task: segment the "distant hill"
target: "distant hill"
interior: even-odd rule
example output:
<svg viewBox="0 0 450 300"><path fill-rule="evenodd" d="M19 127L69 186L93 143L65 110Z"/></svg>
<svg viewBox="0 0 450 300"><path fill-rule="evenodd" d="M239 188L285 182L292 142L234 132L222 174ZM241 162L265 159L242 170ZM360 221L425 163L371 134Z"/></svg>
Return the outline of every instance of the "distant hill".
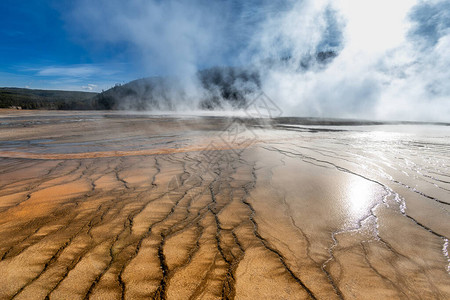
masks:
<svg viewBox="0 0 450 300"><path fill-rule="evenodd" d="M97 109L93 100L93 97L97 95L97 93L88 92L49 90L42 90L18 88L0 88L0 108L18 107L25 109L49 109L74 110L78 109L82 110Z"/></svg>
<svg viewBox="0 0 450 300"><path fill-rule="evenodd" d="M249 98L252 98L261 91L261 79L258 69L250 67L215 67L198 71L195 78L199 84L197 98L198 107L191 107L195 109L211 110L225 108L232 108L237 109L245 107ZM176 79L167 77L149 77L132 81L126 84L116 86L95 96L94 105L100 109L127 110L174 110L180 102L189 103L188 96L182 85ZM333 60L338 54L333 51L325 51L304 57L295 63L292 57L274 58L263 62L263 66L270 68L282 68L293 65L298 64L296 72L304 72L311 68L323 68Z"/></svg>
<svg viewBox="0 0 450 300"><path fill-rule="evenodd" d="M182 85L173 78L165 77L150 77L136 80L123 85L118 85L95 96L94 99L95 106L101 109L126 110L171 110L175 109L178 101L182 101L187 97ZM227 107L240 108L246 106L246 96L260 90L260 81L259 74L254 71L241 68L229 67L216 67L199 71L196 73L197 79L200 84L199 97L199 107L194 107L194 109L205 109L210 110Z"/></svg>

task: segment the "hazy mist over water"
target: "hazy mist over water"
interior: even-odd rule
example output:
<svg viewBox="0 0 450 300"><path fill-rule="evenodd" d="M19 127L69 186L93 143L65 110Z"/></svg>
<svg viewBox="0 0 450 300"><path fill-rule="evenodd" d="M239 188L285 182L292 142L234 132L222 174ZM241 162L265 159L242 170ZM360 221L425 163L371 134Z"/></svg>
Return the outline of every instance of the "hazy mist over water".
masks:
<svg viewBox="0 0 450 300"><path fill-rule="evenodd" d="M195 75L198 70L214 66L239 66L256 70L261 76L261 88L283 111L285 115L380 119L450 121L450 23L450 1L352 1L348 0L328 1L281 1L276 3L269 1L189 1L80 1L74 2L72 13L64 14L71 28L88 43L94 43L102 47L114 44L121 44L129 54L147 73L175 77L182 90L178 106L185 108L194 105L204 92Z"/></svg>

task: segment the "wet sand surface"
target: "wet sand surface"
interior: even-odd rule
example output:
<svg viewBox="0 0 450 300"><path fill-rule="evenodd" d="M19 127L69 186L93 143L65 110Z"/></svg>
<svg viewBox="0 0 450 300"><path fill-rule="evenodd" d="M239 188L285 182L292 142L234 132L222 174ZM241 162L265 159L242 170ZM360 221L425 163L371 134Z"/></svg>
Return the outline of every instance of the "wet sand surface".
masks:
<svg viewBox="0 0 450 300"><path fill-rule="evenodd" d="M227 118L211 117L175 117L95 112L3 111L0 116L0 299L261 299L450 299L450 262L448 252L450 196L450 127L433 125L347 126L257 126Z"/></svg>

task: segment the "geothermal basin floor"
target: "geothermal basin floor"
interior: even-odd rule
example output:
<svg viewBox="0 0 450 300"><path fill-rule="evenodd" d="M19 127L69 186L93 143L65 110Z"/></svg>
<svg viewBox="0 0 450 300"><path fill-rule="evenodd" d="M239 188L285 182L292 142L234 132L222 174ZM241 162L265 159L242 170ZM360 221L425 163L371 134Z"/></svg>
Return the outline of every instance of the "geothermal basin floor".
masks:
<svg viewBox="0 0 450 300"><path fill-rule="evenodd" d="M450 299L450 261L448 252L450 232L450 126L438 125L286 125L272 119L258 125L254 121L222 117L172 116L108 112L2 111L0 118L0 299L358 299Z"/></svg>

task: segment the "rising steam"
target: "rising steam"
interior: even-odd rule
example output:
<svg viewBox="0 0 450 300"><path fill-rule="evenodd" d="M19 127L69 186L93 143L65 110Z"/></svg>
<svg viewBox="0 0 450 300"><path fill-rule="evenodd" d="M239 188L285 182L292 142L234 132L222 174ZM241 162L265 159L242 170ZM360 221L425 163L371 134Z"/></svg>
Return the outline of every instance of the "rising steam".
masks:
<svg viewBox="0 0 450 300"><path fill-rule="evenodd" d="M127 52L148 74L169 76L177 88L177 93L169 93L169 108L202 106L206 97L217 99L223 95L206 88L198 71L215 66L238 66L258 73L258 82L250 82L251 89L260 88L281 107L285 115L440 121L450 121L450 8L450 3L444 0L366 1L338 0L300 1L246 1L244 5L238 1L155 1L81 1L74 3L73 12L68 18L89 42L106 46L111 43L123 45ZM243 80L233 80L233 88L249 91L249 82ZM248 92L244 97L251 97L254 93ZM240 105L230 105L234 109Z"/></svg>

